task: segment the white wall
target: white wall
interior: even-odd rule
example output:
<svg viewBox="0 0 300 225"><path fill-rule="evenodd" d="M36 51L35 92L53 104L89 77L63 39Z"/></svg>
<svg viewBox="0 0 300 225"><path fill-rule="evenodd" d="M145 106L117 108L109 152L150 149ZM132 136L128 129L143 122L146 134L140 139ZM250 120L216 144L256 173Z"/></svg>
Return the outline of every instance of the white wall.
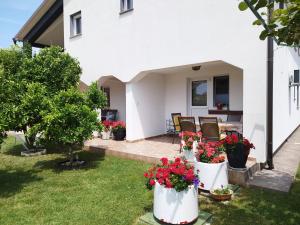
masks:
<svg viewBox="0 0 300 225"><path fill-rule="evenodd" d="M274 92L273 107L274 111L273 126L274 126L273 133L273 151L276 151L277 149L291 133L293 131L299 126L300 122L300 109L297 109L297 101L294 101L294 88L289 88L288 85L289 81L289 77L294 74L294 70L300 69L300 54L299 50L294 49L275 45L274 54ZM297 97L297 90L296 95Z"/></svg>
<svg viewBox="0 0 300 225"><path fill-rule="evenodd" d="M266 125L266 42L259 41L259 28L251 25L255 18L251 12L239 12L238 7L238 1L200 0L142 0L134 1L134 11L119 16L120 6L120 1L104 0L100 1L92 0L64 0L64 22L65 48L73 56L78 58L83 69L82 81L88 83L99 78L99 74L106 75L117 74L119 79L124 82L128 82L140 72L159 68L163 68L209 61L222 60L243 69L244 94L243 98L244 122L244 134L255 143L256 149L252 154L260 161L265 161L266 151L266 141L265 137ZM80 10L82 14L82 36L70 39L69 16ZM137 116L137 107L132 99L126 99L127 103L127 123L139 121L128 119ZM137 124L136 136L149 135L150 131L142 131L141 124ZM130 96L131 90L135 95L135 85L129 85L126 89L126 96ZM133 107L132 111L128 107Z"/></svg>
<svg viewBox="0 0 300 225"><path fill-rule="evenodd" d="M118 119L124 121L126 121L126 89L125 84L115 79L110 79L108 80L107 80L103 83L101 83L101 86L110 88L110 109L117 109L118 111Z"/></svg>
<svg viewBox="0 0 300 225"><path fill-rule="evenodd" d="M164 91L165 87L165 81L164 76L159 75L151 75L144 78L138 81L126 84L126 105L127 109L126 120L127 122L126 139L130 141L158 135L165 133L165 95Z"/></svg>

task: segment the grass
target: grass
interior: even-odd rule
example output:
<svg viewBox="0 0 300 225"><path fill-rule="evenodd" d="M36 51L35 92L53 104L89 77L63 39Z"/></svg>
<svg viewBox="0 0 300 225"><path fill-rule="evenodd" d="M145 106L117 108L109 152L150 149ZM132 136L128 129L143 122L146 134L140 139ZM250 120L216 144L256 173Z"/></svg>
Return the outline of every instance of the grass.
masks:
<svg viewBox="0 0 300 225"><path fill-rule="evenodd" d="M19 156L23 146L15 142L14 138L9 137L0 152L0 224L9 225L17 224L40 225L48 224L67 225L89 225L98 224L102 225L134 224L139 216L152 209L152 193L145 190L143 174L148 165L140 162L99 155L95 153L85 152L80 152L80 158L89 162L86 168L79 170L64 171L57 169L57 163L64 160L64 155L54 152L47 155L27 158ZM258 224L263 225L300 224L300 179L300 169L291 193L287 194L256 189L242 189L238 196L227 205L214 202L201 196L200 208L213 214L213 225L234 224Z"/></svg>

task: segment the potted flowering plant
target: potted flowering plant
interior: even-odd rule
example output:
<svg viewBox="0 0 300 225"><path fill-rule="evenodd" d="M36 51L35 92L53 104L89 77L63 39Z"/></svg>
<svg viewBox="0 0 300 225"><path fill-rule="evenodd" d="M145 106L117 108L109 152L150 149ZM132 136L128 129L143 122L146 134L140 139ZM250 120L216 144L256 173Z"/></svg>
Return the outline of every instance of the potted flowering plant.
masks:
<svg viewBox="0 0 300 225"><path fill-rule="evenodd" d="M223 108L223 104L221 103L217 103L216 106L218 110L222 110Z"/></svg>
<svg viewBox="0 0 300 225"><path fill-rule="evenodd" d="M124 140L124 139L126 135L126 126L124 122L122 121L116 121L112 123L112 132L115 140Z"/></svg>
<svg viewBox="0 0 300 225"><path fill-rule="evenodd" d="M181 146L184 155L187 160L193 160L194 158L194 152L196 151L197 147L199 141L201 141L202 134L201 132L193 133L195 132L184 131L179 134L182 140L181 141Z"/></svg>
<svg viewBox="0 0 300 225"><path fill-rule="evenodd" d="M211 197L217 201L223 201L230 200L233 193L234 192L227 187L223 187L223 186L220 188L218 188L210 191L210 193Z"/></svg>
<svg viewBox="0 0 300 225"><path fill-rule="evenodd" d="M194 173L194 169L187 161L183 161L179 158L176 158L175 161L170 161L166 158L162 158L161 163L150 168L144 175L146 178L146 187L150 190L154 189L154 204L153 209L154 216L159 222L174 224L187 224L196 221L198 217L198 208L197 187L199 183L198 176Z"/></svg>
<svg viewBox="0 0 300 225"><path fill-rule="evenodd" d="M229 133L224 139L220 141L224 148L226 152L229 164L232 168L246 168L246 163L251 149L255 149L254 145L249 140L245 138L240 134L236 132L237 133Z"/></svg>
<svg viewBox="0 0 300 225"><path fill-rule="evenodd" d="M228 176L227 163L225 160L225 156L221 155L223 152L221 147L218 142L207 142L205 143L201 142L198 146L198 150L196 154L195 153L196 158L195 165L195 173L197 173L201 182L199 188L205 190L209 190L224 187L228 185Z"/></svg>
<svg viewBox="0 0 300 225"><path fill-rule="evenodd" d="M103 121L102 120L103 130L101 132L102 139L105 140L109 140L110 138L111 132L111 128L112 122L107 120Z"/></svg>

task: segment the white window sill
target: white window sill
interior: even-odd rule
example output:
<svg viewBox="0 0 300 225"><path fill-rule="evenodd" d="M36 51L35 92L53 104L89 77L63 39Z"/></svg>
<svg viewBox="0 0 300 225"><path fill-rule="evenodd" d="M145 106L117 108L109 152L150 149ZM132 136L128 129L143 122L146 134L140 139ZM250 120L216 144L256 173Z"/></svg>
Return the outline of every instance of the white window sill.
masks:
<svg viewBox="0 0 300 225"><path fill-rule="evenodd" d="M81 32L80 34L72 35L71 34L70 39L76 38L82 36Z"/></svg>
<svg viewBox="0 0 300 225"><path fill-rule="evenodd" d="M122 11L119 13L120 15L130 12L134 10L133 8L130 9Z"/></svg>

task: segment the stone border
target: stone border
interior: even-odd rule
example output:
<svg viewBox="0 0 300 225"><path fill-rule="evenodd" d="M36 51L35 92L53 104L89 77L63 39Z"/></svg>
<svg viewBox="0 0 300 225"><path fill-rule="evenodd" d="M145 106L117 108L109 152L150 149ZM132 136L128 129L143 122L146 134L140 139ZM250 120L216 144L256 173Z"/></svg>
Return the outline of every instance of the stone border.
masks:
<svg viewBox="0 0 300 225"><path fill-rule="evenodd" d="M48 152L47 151L46 149L40 149L36 150L31 149L24 151L21 151L21 156L28 157L39 156L44 155Z"/></svg>

